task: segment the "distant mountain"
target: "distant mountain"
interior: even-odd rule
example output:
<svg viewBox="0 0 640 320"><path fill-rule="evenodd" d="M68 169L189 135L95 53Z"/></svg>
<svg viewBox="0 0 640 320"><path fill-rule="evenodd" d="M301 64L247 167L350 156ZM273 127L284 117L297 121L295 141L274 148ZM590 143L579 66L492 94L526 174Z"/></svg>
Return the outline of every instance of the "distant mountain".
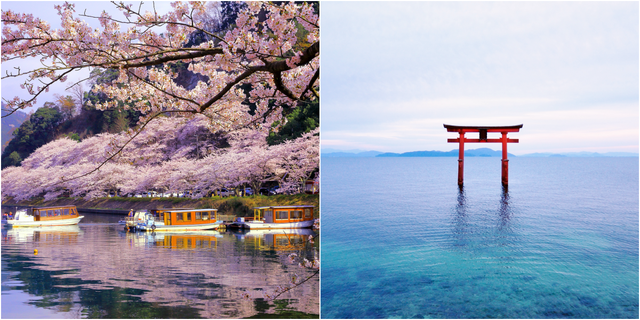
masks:
<svg viewBox="0 0 640 320"><path fill-rule="evenodd" d="M535 153L520 155L520 157L639 157L639 153L619 152L608 152L604 153L590 152L571 152L567 153Z"/></svg>
<svg viewBox="0 0 640 320"><path fill-rule="evenodd" d="M20 126L28 117L26 113L21 111L17 111L4 119L5 114L6 115L10 113L4 109L6 104L2 103L2 113L1 113L3 117L1 121L1 134L2 152L13 137L12 132Z"/></svg>
<svg viewBox="0 0 640 320"><path fill-rule="evenodd" d="M447 151L416 151L401 153L385 153L377 151L371 151L353 150L343 151L332 149L323 149L321 156L324 157L458 157L458 149ZM639 157L639 153L619 152L609 152L605 153L589 152L572 152L568 153L532 153L517 156L518 157ZM465 150L465 157L502 157L502 151L497 151L487 148L473 149ZM516 157L514 154L508 153L508 157Z"/></svg>
<svg viewBox="0 0 640 320"><path fill-rule="evenodd" d="M401 153L383 153L376 156L378 157L458 157L459 153L458 148L447 152L443 151L417 151ZM499 151L495 151L491 149L487 148L481 148L477 149L469 149L464 152L465 157L501 157L503 152ZM515 157L515 155L508 153L508 157Z"/></svg>

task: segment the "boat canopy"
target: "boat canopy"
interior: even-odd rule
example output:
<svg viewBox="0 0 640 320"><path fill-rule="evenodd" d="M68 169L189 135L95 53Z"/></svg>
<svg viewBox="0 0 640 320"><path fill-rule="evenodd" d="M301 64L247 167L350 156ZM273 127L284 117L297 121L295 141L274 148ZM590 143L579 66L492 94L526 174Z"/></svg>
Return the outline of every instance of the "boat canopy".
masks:
<svg viewBox="0 0 640 320"><path fill-rule="evenodd" d="M314 208L314 206L312 205L286 205L284 206L270 206L254 207L253 209L276 209L296 208Z"/></svg>

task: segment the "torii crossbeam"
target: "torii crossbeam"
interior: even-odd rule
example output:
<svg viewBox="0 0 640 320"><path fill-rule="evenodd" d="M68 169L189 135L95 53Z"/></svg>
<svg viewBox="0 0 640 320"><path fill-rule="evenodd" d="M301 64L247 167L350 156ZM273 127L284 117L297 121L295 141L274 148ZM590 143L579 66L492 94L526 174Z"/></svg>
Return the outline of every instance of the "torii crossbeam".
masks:
<svg viewBox="0 0 640 320"><path fill-rule="evenodd" d="M523 126L523 124L511 126L457 126L444 124L444 126L447 130L447 132L459 132L459 138L455 139L448 139L448 143L459 143L458 176L458 185L463 186L464 158L464 142L475 143L502 143L502 184L507 187L508 183L508 170L507 147L507 143L518 143L519 139L511 139L507 138L507 133L512 132L518 132ZM479 132L479 139L473 139L465 138L465 132ZM501 138L488 139L487 134L489 132L501 132Z"/></svg>

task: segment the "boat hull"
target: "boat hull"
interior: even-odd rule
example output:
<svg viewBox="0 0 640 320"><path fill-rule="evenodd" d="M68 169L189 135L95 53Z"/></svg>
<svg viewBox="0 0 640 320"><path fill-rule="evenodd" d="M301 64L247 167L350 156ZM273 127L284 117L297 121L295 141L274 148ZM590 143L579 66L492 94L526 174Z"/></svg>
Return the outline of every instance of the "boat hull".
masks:
<svg viewBox="0 0 640 320"><path fill-rule="evenodd" d="M250 222L244 222L244 227L252 230L261 229L295 229L312 228L314 221L312 220L308 220L306 221L295 222L281 223L272 223Z"/></svg>
<svg viewBox="0 0 640 320"><path fill-rule="evenodd" d="M193 231L210 230L218 228L221 222L217 222L213 223L192 225L156 225L154 230L151 226L139 225L138 228L141 231L149 231L162 232L169 231L167 232L184 231Z"/></svg>
<svg viewBox="0 0 640 320"><path fill-rule="evenodd" d="M58 226L75 225L79 223L84 216L80 216L76 218L66 219L55 220L43 221L31 221L11 220L7 220L6 224L15 228L18 227L29 227L52 226Z"/></svg>

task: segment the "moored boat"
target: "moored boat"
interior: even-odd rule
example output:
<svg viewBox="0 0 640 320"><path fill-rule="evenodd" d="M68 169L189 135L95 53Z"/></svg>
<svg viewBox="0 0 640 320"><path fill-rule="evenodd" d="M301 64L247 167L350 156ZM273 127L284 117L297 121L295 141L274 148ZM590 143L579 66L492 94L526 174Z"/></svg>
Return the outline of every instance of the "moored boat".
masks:
<svg viewBox="0 0 640 320"><path fill-rule="evenodd" d="M161 221L156 222L158 216L154 216L148 209L138 210L133 213L130 212L128 216L118 222L120 224L125 224L125 230L129 230L133 231L138 230L140 225L145 225L148 223L150 227L153 224L161 224Z"/></svg>
<svg viewBox="0 0 640 320"><path fill-rule="evenodd" d="M164 209L162 210L155 210L156 215L151 214L147 214L143 220L138 222L137 229L143 231L187 231L210 230L217 229L222 222L217 220L217 209Z"/></svg>
<svg viewBox="0 0 640 320"><path fill-rule="evenodd" d="M314 222L313 211L315 206L309 205L292 205L288 206L274 206L254 207L254 218L238 217L235 222L228 227L232 228L265 229L288 229L311 228Z"/></svg>
<svg viewBox="0 0 640 320"><path fill-rule="evenodd" d="M71 205L67 206L38 207L27 209L21 209L17 211L14 218L6 221L7 225L14 227L30 227L76 225L85 216L79 216L78 212L75 206Z"/></svg>

